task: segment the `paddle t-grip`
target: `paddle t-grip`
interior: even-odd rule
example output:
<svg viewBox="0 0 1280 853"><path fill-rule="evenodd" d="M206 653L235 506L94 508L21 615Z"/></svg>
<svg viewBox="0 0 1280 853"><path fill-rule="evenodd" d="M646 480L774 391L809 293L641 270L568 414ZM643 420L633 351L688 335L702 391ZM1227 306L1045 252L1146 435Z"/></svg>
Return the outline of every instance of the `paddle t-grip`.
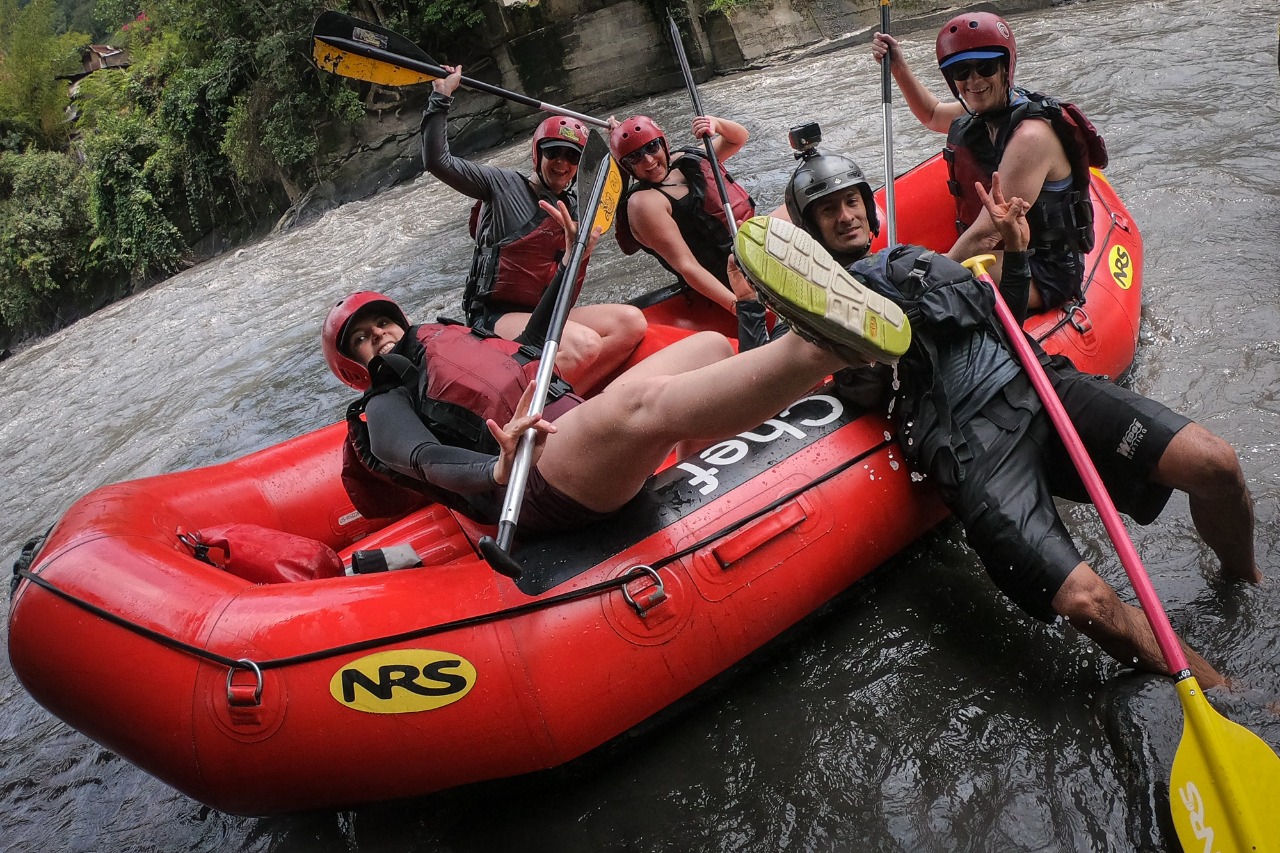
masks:
<svg viewBox="0 0 1280 853"><path fill-rule="evenodd" d="M478 543L478 547L483 557L494 570L514 580L520 578L523 573L523 568L493 537L483 536Z"/></svg>

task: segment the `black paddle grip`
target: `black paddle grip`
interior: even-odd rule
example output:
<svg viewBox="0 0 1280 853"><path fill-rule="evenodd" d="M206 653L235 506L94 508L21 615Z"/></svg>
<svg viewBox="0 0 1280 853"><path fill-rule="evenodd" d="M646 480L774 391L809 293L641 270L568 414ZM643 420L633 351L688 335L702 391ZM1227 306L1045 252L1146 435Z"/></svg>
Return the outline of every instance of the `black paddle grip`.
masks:
<svg viewBox="0 0 1280 853"><path fill-rule="evenodd" d="M483 557L495 571L513 579L519 579L523 572L523 568L507 551L503 549L493 537L484 536L479 540L478 547Z"/></svg>

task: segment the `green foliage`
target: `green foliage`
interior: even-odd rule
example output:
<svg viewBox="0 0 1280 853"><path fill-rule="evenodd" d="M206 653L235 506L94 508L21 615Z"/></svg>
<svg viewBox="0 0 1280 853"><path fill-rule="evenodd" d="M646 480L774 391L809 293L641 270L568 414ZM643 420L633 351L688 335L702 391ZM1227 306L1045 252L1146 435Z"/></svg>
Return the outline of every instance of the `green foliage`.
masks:
<svg viewBox="0 0 1280 853"><path fill-rule="evenodd" d="M364 115L361 84L317 71L311 63L310 30L318 13L335 5L363 16L384 15L384 22L432 50L443 44L459 51L458 38L480 25L485 17L473 0L355 0L336 4L326 0L0 0L0 213L0 323L13 326L54 310L58 297L95 279L94 285L113 290L123 276L138 282L176 268L190 244L211 230L244 233L256 218L275 215L281 198L293 198L323 177L320 127L360 122ZM128 50L132 66L95 72L78 83L75 124L66 122L67 83L55 77L80 72L79 50L92 40Z"/></svg>
<svg viewBox="0 0 1280 853"><path fill-rule="evenodd" d="M472 0L403 0L394 11L388 12L385 22L388 27L402 34L431 51L456 47L457 38L464 35L484 22L484 14Z"/></svg>
<svg viewBox="0 0 1280 853"><path fill-rule="evenodd" d="M56 314L59 293L84 290L96 266L90 247L92 228L86 212L88 195L83 173L73 158L57 152L30 151L24 154L0 153L0 322L11 328L20 328Z"/></svg>
<svg viewBox="0 0 1280 853"><path fill-rule="evenodd" d="M19 10L15 0L3 0L0 15L4 22L0 27L0 145L9 150L22 150L29 143L47 150L59 149L65 145L69 133L64 116L67 99L67 83L55 76L79 68L78 49L88 43L88 36L75 33L55 34L58 11L53 0L33 0Z"/></svg>
<svg viewBox="0 0 1280 853"><path fill-rule="evenodd" d="M85 137L84 152L86 159L89 210L97 237L93 245L136 280L174 269L185 246L181 232L165 212L180 185L183 156L182 146L160 131L153 114L130 102L132 94L127 84L114 91L104 86L95 93L94 102L86 104L85 113L92 116L93 132Z"/></svg>

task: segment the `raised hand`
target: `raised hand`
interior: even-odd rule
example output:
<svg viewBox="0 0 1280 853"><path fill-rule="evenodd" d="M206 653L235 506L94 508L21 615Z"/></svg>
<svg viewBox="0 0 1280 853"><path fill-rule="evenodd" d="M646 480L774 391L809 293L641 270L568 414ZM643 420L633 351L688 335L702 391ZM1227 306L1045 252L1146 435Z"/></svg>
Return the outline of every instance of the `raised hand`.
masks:
<svg viewBox="0 0 1280 853"><path fill-rule="evenodd" d="M437 78L432 81L432 87L434 91L448 97L452 97L461 84L462 70L461 65L457 66L441 65L443 69L449 72L448 76L441 78Z"/></svg>
<svg viewBox="0 0 1280 853"><path fill-rule="evenodd" d="M491 434L498 443L500 451L493 473L494 482L501 486L509 482L521 436L530 429L535 430L535 441L531 465L536 465L544 449L548 435L556 432L556 426L541 416L528 414L537 383L530 383L524 390L511 420L504 426L500 426L492 419L487 419L486 424Z"/></svg>
<svg viewBox="0 0 1280 853"><path fill-rule="evenodd" d="M564 202L558 200L554 205L545 200L539 200L539 206L562 227L566 237L566 245L572 245L577 238L578 224L569 212ZM584 250L584 256L590 256L603 232L599 226L592 230Z"/></svg>
<svg viewBox="0 0 1280 853"><path fill-rule="evenodd" d="M873 37L871 44L871 53L877 63L881 63L886 55L890 56L890 61L896 63L901 60L901 49L897 40L892 36L884 33L876 32Z"/></svg>
<svg viewBox="0 0 1280 853"><path fill-rule="evenodd" d="M1006 200L1001 189L998 172L993 174L990 193L979 183L974 184L979 197L1000 234L1005 251L1025 251L1029 245L1030 229L1026 216L1030 208L1029 204L1019 197Z"/></svg>

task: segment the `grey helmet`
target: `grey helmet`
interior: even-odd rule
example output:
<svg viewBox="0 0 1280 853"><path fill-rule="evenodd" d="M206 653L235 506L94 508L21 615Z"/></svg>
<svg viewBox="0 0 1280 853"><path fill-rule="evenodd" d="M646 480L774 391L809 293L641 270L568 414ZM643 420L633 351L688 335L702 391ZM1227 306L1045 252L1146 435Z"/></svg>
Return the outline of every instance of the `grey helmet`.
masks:
<svg viewBox="0 0 1280 853"><path fill-rule="evenodd" d="M858 164L850 158L840 155L824 155L814 151L806 155L793 173L785 189L785 206L793 223L817 237L812 221L807 215L814 202L834 192L840 191L851 185L856 186L862 195L870 230L873 235L879 234L879 225L873 192Z"/></svg>

